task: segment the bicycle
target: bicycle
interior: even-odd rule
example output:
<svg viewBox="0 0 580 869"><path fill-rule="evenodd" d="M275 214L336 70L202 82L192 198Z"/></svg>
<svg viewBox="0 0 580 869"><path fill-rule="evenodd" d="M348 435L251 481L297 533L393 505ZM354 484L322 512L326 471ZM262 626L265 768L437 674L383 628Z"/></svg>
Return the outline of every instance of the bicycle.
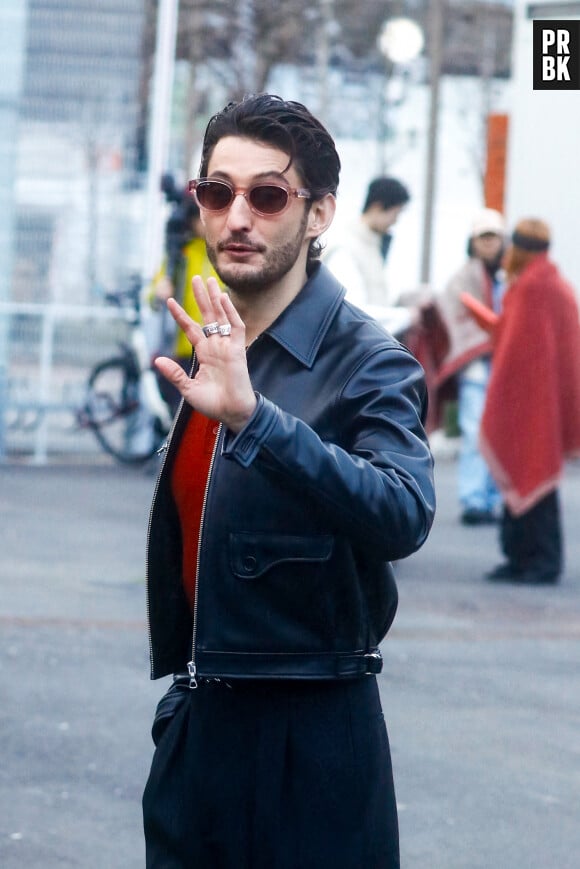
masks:
<svg viewBox="0 0 580 869"><path fill-rule="evenodd" d="M129 340L120 344L121 354L98 363L89 375L84 403L77 415L80 426L91 428L103 450L124 464L140 464L148 461L159 451L171 427L172 415L160 392L155 372L153 368L142 323L141 302L141 280L136 276L131 279L127 289L107 294L105 300L122 308L130 328Z"/></svg>

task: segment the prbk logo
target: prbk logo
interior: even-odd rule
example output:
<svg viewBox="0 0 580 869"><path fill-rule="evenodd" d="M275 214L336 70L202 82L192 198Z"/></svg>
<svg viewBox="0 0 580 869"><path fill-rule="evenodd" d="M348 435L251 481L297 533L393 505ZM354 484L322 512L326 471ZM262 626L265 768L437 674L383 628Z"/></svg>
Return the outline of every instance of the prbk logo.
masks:
<svg viewBox="0 0 580 869"><path fill-rule="evenodd" d="M580 19L575 20L533 20L533 88L540 90L580 90Z"/></svg>

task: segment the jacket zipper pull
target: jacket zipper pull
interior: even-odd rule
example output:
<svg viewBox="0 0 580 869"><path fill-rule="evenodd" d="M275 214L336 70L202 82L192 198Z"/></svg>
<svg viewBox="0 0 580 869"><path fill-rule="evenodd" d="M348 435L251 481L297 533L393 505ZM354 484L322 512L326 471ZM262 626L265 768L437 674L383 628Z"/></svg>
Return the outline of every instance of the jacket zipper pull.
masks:
<svg viewBox="0 0 580 869"><path fill-rule="evenodd" d="M198 686L196 675L196 666L193 661L190 661L187 666L190 679L189 686L190 689L196 689Z"/></svg>

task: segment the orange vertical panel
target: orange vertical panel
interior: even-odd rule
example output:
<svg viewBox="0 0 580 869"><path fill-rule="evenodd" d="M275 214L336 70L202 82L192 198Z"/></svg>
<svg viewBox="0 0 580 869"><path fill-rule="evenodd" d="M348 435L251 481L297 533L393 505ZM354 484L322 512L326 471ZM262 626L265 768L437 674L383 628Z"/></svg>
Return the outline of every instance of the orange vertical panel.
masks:
<svg viewBox="0 0 580 869"><path fill-rule="evenodd" d="M504 205L506 162L509 119L507 114L493 113L488 116L487 129L487 146L484 188L485 206L503 213Z"/></svg>

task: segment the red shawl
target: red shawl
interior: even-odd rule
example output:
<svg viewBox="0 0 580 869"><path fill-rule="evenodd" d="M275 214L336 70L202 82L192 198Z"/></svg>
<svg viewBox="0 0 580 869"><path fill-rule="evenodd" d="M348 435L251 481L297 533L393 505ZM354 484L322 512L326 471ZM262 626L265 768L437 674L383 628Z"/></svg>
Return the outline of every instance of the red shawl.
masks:
<svg viewBox="0 0 580 869"><path fill-rule="evenodd" d="M580 453L580 331L579 314L573 290L564 280L546 254L541 254L532 261L513 282L504 297L503 310L497 326L491 376L481 428L480 448L499 486L506 504L514 515L521 515L558 486L565 457Z"/></svg>

